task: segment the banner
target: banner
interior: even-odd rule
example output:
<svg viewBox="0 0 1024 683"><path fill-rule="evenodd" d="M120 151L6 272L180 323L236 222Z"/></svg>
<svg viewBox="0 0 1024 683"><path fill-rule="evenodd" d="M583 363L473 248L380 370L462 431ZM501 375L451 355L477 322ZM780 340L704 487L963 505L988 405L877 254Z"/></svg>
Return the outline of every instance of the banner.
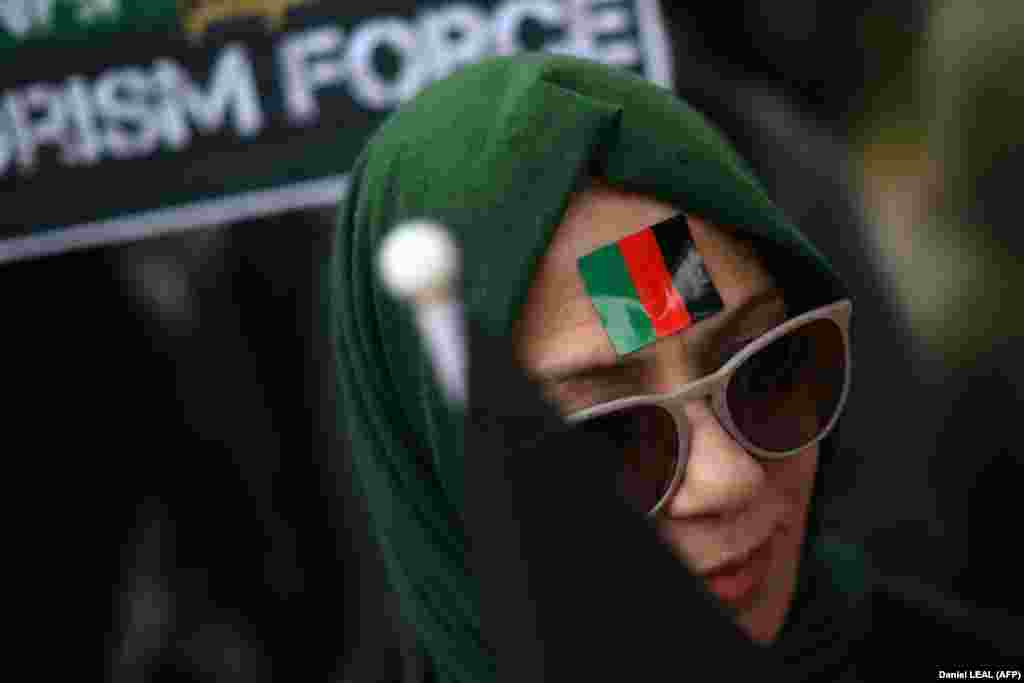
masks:
<svg viewBox="0 0 1024 683"><path fill-rule="evenodd" d="M393 110L427 84L483 57L537 49L586 57L634 71L666 87L672 87L671 55L656 0L505 0L501 2L394 3L390 12L379 3L370 10L341 9L349 3L307 0L6 0L0 7L0 50L6 57L0 70L0 189L6 199L0 225L0 262L32 257L289 210L335 204L345 193L346 173L370 132Z"/></svg>

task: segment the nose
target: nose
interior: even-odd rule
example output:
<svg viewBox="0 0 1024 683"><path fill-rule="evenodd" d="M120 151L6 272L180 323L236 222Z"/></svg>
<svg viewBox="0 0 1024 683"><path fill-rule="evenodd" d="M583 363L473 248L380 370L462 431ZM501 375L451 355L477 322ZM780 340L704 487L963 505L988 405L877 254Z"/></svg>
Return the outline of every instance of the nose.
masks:
<svg viewBox="0 0 1024 683"><path fill-rule="evenodd" d="M714 414L706 399L687 402L685 409L690 433L679 435L684 439L688 438L689 456L683 479L660 512L668 517L683 518L710 516L725 516L743 509L751 503L765 483L766 474L761 464L738 443L725 429Z"/></svg>

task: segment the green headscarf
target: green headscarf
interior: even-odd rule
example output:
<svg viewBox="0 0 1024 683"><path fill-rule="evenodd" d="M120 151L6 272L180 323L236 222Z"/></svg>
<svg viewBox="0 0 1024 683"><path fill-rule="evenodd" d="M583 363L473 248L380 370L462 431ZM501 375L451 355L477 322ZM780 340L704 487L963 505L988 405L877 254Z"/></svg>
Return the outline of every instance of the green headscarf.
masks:
<svg viewBox="0 0 1024 683"><path fill-rule="evenodd" d="M330 270L331 322L337 348L343 424L393 585L440 681L494 681L496 660L481 628L478 585L468 566L467 535L461 515L463 496L462 424L446 408L408 311L383 290L375 273L375 253L384 235L400 221L426 217L450 227L463 252L464 311L490 334L510 335L538 261L562 218L573 190L590 174L614 185L647 195L754 238L791 302L804 309L840 298L844 288L827 262L769 199L745 162L701 115L667 91L625 71L574 58L533 53L474 64L429 87L390 118L372 138L353 168L350 195L341 209Z"/></svg>

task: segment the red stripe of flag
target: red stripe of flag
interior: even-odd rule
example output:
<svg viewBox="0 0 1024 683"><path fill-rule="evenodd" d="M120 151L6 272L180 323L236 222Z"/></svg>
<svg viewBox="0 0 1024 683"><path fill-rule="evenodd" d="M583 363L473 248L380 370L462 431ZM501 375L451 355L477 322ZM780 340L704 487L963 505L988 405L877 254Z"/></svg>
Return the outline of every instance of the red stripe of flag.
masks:
<svg viewBox="0 0 1024 683"><path fill-rule="evenodd" d="M619 248L643 305L654 326L658 338L673 334L689 326L692 320L683 300L673 283L653 231L648 228L618 241Z"/></svg>

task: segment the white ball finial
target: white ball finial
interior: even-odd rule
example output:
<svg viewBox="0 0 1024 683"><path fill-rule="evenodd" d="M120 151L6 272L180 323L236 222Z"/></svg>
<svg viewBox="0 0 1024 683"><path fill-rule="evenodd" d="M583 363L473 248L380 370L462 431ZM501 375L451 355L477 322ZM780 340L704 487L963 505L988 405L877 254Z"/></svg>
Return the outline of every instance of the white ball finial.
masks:
<svg viewBox="0 0 1024 683"><path fill-rule="evenodd" d="M396 295L403 298L413 298L448 292L459 274L458 250L447 229L438 223L427 220L414 220L398 225L382 242L378 255L378 267L383 282Z"/></svg>
<svg viewBox="0 0 1024 683"><path fill-rule="evenodd" d="M459 273L459 250L445 227L429 220L414 220L399 225L383 240L378 253L378 271L386 287L397 297L409 300L415 312L416 323L444 392L454 404L465 404L467 390L466 367L466 346L461 302L454 286Z"/></svg>

